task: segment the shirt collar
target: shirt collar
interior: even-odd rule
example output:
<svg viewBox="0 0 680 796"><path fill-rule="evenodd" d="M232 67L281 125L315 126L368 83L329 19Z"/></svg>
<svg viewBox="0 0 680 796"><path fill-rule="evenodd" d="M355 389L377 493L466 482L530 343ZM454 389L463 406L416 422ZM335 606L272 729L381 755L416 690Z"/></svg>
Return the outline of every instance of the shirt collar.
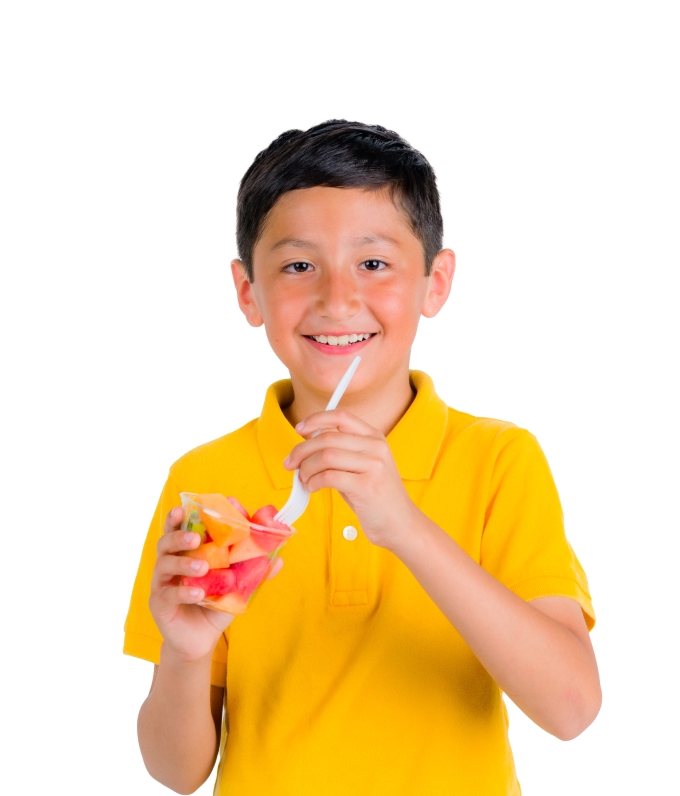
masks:
<svg viewBox="0 0 680 796"><path fill-rule="evenodd" d="M410 372L410 382L416 392L416 396L406 412L387 438L401 477L405 480L425 480L430 478L445 433L448 414L448 407L436 394L431 378L423 372L415 370ZM294 446L304 440L293 428L281 410L292 402L294 396L290 378L275 382L268 388L261 414L257 423L257 440L266 467L276 489L292 488L293 473L284 469L283 462Z"/></svg>

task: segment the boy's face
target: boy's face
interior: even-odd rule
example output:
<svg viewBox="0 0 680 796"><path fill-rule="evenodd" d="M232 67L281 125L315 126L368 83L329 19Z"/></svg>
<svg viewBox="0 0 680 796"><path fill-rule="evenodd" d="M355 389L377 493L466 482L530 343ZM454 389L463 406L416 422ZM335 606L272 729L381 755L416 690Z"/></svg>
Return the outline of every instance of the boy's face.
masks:
<svg viewBox="0 0 680 796"><path fill-rule="evenodd" d="M425 276L423 245L413 233L406 217L394 204L386 190L368 191L361 189L317 187L287 192L276 202L253 256L254 280L249 284L239 260L232 262L239 303L251 326L264 325L270 344L293 378L316 393L330 394L356 354L362 355L362 363L347 394L389 382L400 369L407 371L410 350L421 314L432 318L447 300L455 266L455 254L446 249L436 257L430 277Z"/></svg>

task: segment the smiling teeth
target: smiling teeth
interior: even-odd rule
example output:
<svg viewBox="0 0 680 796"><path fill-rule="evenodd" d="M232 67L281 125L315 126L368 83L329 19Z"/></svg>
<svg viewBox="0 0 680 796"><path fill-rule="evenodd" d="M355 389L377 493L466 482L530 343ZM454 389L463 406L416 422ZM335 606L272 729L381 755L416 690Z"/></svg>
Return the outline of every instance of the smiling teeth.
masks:
<svg viewBox="0 0 680 796"><path fill-rule="evenodd" d="M326 335L311 336L315 341L324 344L335 346L346 346L367 339L372 336L369 332L364 334L356 334L336 336L324 336Z"/></svg>

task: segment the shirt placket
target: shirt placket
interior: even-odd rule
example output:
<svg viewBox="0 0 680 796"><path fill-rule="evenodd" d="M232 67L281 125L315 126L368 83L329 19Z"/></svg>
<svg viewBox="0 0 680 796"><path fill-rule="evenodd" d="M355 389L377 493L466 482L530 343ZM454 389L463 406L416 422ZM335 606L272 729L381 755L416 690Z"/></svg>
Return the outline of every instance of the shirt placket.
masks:
<svg viewBox="0 0 680 796"><path fill-rule="evenodd" d="M336 607L364 605L368 603L368 587L370 544L363 532L357 517L337 492L330 490L330 539L331 605Z"/></svg>

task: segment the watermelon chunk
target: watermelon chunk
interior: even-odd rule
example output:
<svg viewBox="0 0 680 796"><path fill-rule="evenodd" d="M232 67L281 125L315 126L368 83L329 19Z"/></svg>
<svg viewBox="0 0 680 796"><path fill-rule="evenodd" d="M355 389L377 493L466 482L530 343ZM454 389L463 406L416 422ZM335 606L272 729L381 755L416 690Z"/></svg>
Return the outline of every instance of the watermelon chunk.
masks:
<svg viewBox="0 0 680 796"><path fill-rule="evenodd" d="M272 552L285 541L281 536L251 529L250 540L252 540L263 552L270 553Z"/></svg>
<svg viewBox="0 0 680 796"><path fill-rule="evenodd" d="M289 526L279 521L273 520L278 510L272 505L267 505L257 510L253 515L251 519L251 523L276 530L284 531L288 535L291 531ZM251 528L251 539L264 551L268 553L272 552L285 540L280 536L256 530Z"/></svg>
<svg viewBox="0 0 680 796"><path fill-rule="evenodd" d="M269 528L273 530L282 530L288 534L292 531L289 526L279 521L276 521L274 518L277 513L277 509L272 505L266 505L255 512L250 520L254 524Z"/></svg>
<svg viewBox="0 0 680 796"><path fill-rule="evenodd" d="M247 520L250 520L250 517L247 511L239 501L234 497L230 496L226 498L238 512L242 514Z"/></svg>
<svg viewBox="0 0 680 796"><path fill-rule="evenodd" d="M198 587L204 589L206 597L212 595L220 595L228 592L235 591L237 587L235 574L231 568L210 569L206 575L199 577L195 577L183 576L181 580L183 586Z"/></svg>
<svg viewBox="0 0 680 796"><path fill-rule="evenodd" d="M227 568L209 570L207 574L201 577L182 577L182 585L198 587L204 589L206 597L214 595L221 595L232 592L237 592L243 600L247 601L265 576L270 567L270 560L266 555L239 562Z"/></svg>
<svg viewBox="0 0 680 796"><path fill-rule="evenodd" d="M235 577L235 590L240 594L243 599L247 601L265 576L270 567L270 559L266 556L261 556L239 562L231 566L229 571L233 573Z"/></svg>

